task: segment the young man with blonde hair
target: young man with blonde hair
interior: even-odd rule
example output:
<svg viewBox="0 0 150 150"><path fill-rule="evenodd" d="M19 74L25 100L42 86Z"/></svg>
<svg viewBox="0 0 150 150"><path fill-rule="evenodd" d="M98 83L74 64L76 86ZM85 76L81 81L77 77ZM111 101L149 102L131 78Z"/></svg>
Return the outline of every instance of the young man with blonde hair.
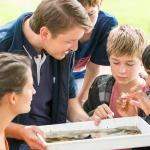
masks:
<svg viewBox="0 0 150 150"><path fill-rule="evenodd" d="M11 150L37 149L44 150L45 148L42 143L37 136L36 132L40 132L37 127L31 125L46 125L51 124L62 123L66 122L67 117L72 121L90 120L89 116L85 113L75 98L75 91L72 78L70 78L70 74L72 67L73 52L77 50L78 44L78 40L83 36L84 32L88 31L92 26L91 22L84 8L78 1L74 0L43 0L38 6L34 13L26 13L19 17L19 18L0 28L0 51L5 51L15 53L22 53L29 56L33 63L32 66L32 71L34 83L34 87L37 93L33 96L33 100L31 106L31 110L29 113L16 117L14 121L8 127L6 131L7 136L18 140L12 140L10 147Z"/></svg>

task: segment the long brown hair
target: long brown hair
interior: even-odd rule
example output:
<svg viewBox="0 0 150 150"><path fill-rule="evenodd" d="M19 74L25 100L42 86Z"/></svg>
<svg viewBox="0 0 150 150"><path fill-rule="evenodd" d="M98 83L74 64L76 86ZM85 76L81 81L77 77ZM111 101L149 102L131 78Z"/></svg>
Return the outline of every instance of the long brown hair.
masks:
<svg viewBox="0 0 150 150"><path fill-rule="evenodd" d="M11 92L13 92L20 93L22 90L27 81L27 78L26 73L29 68L30 70L31 65L31 61L25 56L17 54L5 53L0 53L0 100L6 93Z"/></svg>

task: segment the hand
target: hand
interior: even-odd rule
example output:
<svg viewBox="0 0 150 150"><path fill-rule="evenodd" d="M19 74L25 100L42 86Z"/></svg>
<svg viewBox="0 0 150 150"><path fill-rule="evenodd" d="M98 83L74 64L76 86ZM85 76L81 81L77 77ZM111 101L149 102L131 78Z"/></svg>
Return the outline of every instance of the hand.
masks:
<svg viewBox="0 0 150 150"><path fill-rule="evenodd" d="M44 135L42 131L35 126L24 126L21 133L22 133L22 137L23 139L31 149L42 150L47 150L47 148L46 143L45 143L42 141L40 139L37 135L37 133L41 135L43 138L44 136Z"/></svg>
<svg viewBox="0 0 150 150"><path fill-rule="evenodd" d="M132 99L130 103L134 106L138 107L144 111L147 116L150 115L150 100L148 96L147 97L146 93L140 90L140 91L135 92L132 96L133 100Z"/></svg>
<svg viewBox="0 0 150 150"><path fill-rule="evenodd" d="M109 115L114 116L114 114L108 106L109 105L103 104L101 105L100 105L96 108L92 117L93 120L95 121L96 125L99 124L99 123L101 119L105 119L108 118Z"/></svg>
<svg viewBox="0 0 150 150"><path fill-rule="evenodd" d="M150 100L146 93L149 89L149 87L144 86L142 89L141 86L135 86L131 89L131 93L132 93L130 96L132 100L130 102L131 104L141 109L145 112L146 115L150 115Z"/></svg>
<svg viewBox="0 0 150 150"><path fill-rule="evenodd" d="M126 95L121 96L116 102L116 109L119 114L123 117L133 116L138 115L138 110L136 106L134 104L133 106L131 102L132 98L131 95L126 94Z"/></svg>

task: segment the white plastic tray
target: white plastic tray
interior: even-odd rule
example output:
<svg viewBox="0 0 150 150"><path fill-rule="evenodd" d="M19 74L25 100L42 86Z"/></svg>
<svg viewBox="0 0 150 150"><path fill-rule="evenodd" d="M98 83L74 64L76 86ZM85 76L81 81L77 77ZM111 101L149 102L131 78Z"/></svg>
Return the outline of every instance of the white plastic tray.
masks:
<svg viewBox="0 0 150 150"><path fill-rule="evenodd" d="M128 148L139 147L150 146L150 125L146 123L143 119L137 116L134 117L131 117L119 118L102 120L100 124L96 127L92 121L83 122L69 123L53 125L41 126L39 128L44 131L47 137L48 137L51 131L55 132L60 131L78 130L89 129L89 130L94 129L99 129L112 128L124 126L137 126L143 134L133 135L114 136L110 137L102 137L93 139L89 139L70 141L51 143L47 143L48 149L49 150L104 150L119 149Z"/></svg>

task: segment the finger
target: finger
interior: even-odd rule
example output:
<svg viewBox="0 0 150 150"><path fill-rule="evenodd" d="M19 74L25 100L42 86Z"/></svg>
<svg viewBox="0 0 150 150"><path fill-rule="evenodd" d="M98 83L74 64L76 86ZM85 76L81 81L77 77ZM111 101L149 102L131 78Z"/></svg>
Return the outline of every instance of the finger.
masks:
<svg viewBox="0 0 150 150"><path fill-rule="evenodd" d="M133 87L130 89L130 92L136 92L142 89L141 85L137 85Z"/></svg>
<svg viewBox="0 0 150 150"><path fill-rule="evenodd" d="M35 142L36 147L40 149L45 150L47 149L47 144L44 138L38 133L36 134L36 138L34 142Z"/></svg>
<svg viewBox="0 0 150 150"><path fill-rule="evenodd" d="M46 145L46 141L45 140L42 136L42 134L41 136L38 132L37 135L37 136L41 141L42 142Z"/></svg>
<svg viewBox="0 0 150 150"><path fill-rule="evenodd" d="M102 106L98 106L98 110L97 114L101 114L100 115L104 117L102 118L107 118L108 115L107 110L106 112L104 106L100 105Z"/></svg>
<svg viewBox="0 0 150 150"><path fill-rule="evenodd" d="M147 115L149 115L150 113L150 107L149 109L150 103L149 99L146 94L142 94L144 95L141 94L140 96L137 97L137 101L139 102L139 106L138 107L142 109L145 113Z"/></svg>
<svg viewBox="0 0 150 150"><path fill-rule="evenodd" d="M35 133L39 133L44 139L46 136L44 132L36 126L32 126L32 128Z"/></svg>
<svg viewBox="0 0 150 150"><path fill-rule="evenodd" d="M123 99L122 102L121 107L123 108L127 107L128 101L127 99Z"/></svg>
<svg viewBox="0 0 150 150"><path fill-rule="evenodd" d="M29 139L31 140L26 143L30 146L31 149L38 150L47 150L47 148L46 141L44 144L39 138L39 136L38 138L36 134L32 136L32 139Z"/></svg>
<svg viewBox="0 0 150 150"><path fill-rule="evenodd" d="M96 115L95 114L92 118L92 120L94 120L95 125L98 126L101 120L101 118Z"/></svg>
<svg viewBox="0 0 150 150"><path fill-rule="evenodd" d="M126 100L123 98L124 99L120 99L116 101L117 105L117 107L124 108L125 108L126 104Z"/></svg>
<svg viewBox="0 0 150 150"><path fill-rule="evenodd" d="M132 105L140 108L140 102L135 100L131 100L130 103Z"/></svg>
<svg viewBox="0 0 150 150"><path fill-rule="evenodd" d="M112 111L108 105L104 104L103 103L103 108L107 114L107 118L110 114L110 116L114 116L114 112L112 112Z"/></svg>
<svg viewBox="0 0 150 150"><path fill-rule="evenodd" d="M104 119L106 116L102 113L101 109L100 111L98 107L95 111L94 115L102 119Z"/></svg>
<svg viewBox="0 0 150 150"><path fill-rule="evenodd" d="M46 149L46 144L47 146L45 139L46 136L45 136L43 131L41 130L36 126L30 126L33 132L33 143L35 144L36 142L36 147L41 149L44 150Z"/></svg>

